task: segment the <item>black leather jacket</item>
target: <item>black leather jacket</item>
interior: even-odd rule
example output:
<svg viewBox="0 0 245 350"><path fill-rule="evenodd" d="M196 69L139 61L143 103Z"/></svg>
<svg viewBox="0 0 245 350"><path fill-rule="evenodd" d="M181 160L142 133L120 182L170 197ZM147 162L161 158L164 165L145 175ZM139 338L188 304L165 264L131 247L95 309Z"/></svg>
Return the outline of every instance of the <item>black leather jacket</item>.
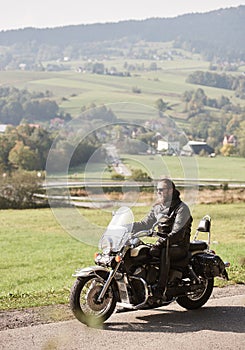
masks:
<svg viewBox="0 0 245 350"><path fill-rule="evenodd" d="M170 245L177 245L187 249L189 248L190 237L192 221L193 221L189 208L185 203L181 201L178 195L177 195L174 201L170 205L164 204L159 203L155 204L147 216L143 220L134 223L133 227L133 231L137 232L141 230L146 230L152 228L153 224L158 221L163 222L163 234L164 232L164 227L166 228L165 232L167 233L170 238Z"/></svg>

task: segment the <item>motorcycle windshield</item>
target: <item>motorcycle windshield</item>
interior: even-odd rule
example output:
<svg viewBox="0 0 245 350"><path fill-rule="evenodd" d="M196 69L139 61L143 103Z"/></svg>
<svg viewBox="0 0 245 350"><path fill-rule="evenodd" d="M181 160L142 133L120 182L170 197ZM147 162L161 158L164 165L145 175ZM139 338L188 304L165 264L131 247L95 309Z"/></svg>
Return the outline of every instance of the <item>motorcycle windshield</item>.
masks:
<svg viewBox="0 0 245 350"><path fill-rule="evenodd" d="M99 249L103 249L103 252L108 253L109 251L116 252L120 251L129 237L132 230L134 219L133 213L130 208L126 207L120 207L115 213L105 232L104 232L99 243Z"/></svg>

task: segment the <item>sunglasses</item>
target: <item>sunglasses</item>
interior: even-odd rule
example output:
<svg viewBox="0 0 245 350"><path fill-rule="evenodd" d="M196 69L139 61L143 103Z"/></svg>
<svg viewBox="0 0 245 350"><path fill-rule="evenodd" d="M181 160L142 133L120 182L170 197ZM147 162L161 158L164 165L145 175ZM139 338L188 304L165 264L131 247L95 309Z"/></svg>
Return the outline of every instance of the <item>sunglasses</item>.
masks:
<svg viewBox="0 0 245 350"><path fill-rule="evenodd" d="M157 192L161 193L168 190L168 188L157 188Z"/></svg>

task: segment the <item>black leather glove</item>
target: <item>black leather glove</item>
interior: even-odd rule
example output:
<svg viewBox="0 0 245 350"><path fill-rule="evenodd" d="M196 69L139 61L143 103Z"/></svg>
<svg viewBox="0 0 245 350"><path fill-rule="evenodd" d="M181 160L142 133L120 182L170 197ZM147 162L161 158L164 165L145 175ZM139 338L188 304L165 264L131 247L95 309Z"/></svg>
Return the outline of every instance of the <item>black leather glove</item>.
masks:
<svg viewBox="0 0 245 350"><path fill-rule="evenodd" d="M152 246L150 250L150 254L155 257L160 257L163 246L164 248L166 244L166 240L163 238L159 238L155 244L153 245Z"/></svg>
<svg viewBox="0 0 245 350"><path fill-rule="evenodd" d="M158 234L157 235L163 239L166 239L168 237L168 233L164 232L158 232Z"/></svg>

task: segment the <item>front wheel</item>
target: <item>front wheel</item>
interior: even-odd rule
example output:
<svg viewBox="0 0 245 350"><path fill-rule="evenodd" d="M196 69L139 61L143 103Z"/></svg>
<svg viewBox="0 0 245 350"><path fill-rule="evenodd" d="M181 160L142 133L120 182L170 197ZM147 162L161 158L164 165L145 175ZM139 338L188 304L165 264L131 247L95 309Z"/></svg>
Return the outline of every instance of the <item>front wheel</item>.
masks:
<svg viewBox="0 0 245 350"><path fill-rule="evenodd" d="M213 278L209 279L204 279L203 277L202 281L202 285L201 283L200 288L191 294L181 297L180 297L176 300L179 305L189 310L192 310L197 309L201 307L207 302L211 295L213 290L214 280Z"/></svg>
<svg viewBox="0 0 245 350"><path fill-rule="evenodd" d="M89 276L84 278L78 278L74 284L71 290L70 299L70 306L73 313L78 320L83 323L89 326L93 327L97 327L101 326L104 321L110 317L114 310L116 306L117 299L116 295L116 290L114 284L110 285L103 299L99 303L97 300L100 293L106 281L102 277L94 276Z"/></svg>

